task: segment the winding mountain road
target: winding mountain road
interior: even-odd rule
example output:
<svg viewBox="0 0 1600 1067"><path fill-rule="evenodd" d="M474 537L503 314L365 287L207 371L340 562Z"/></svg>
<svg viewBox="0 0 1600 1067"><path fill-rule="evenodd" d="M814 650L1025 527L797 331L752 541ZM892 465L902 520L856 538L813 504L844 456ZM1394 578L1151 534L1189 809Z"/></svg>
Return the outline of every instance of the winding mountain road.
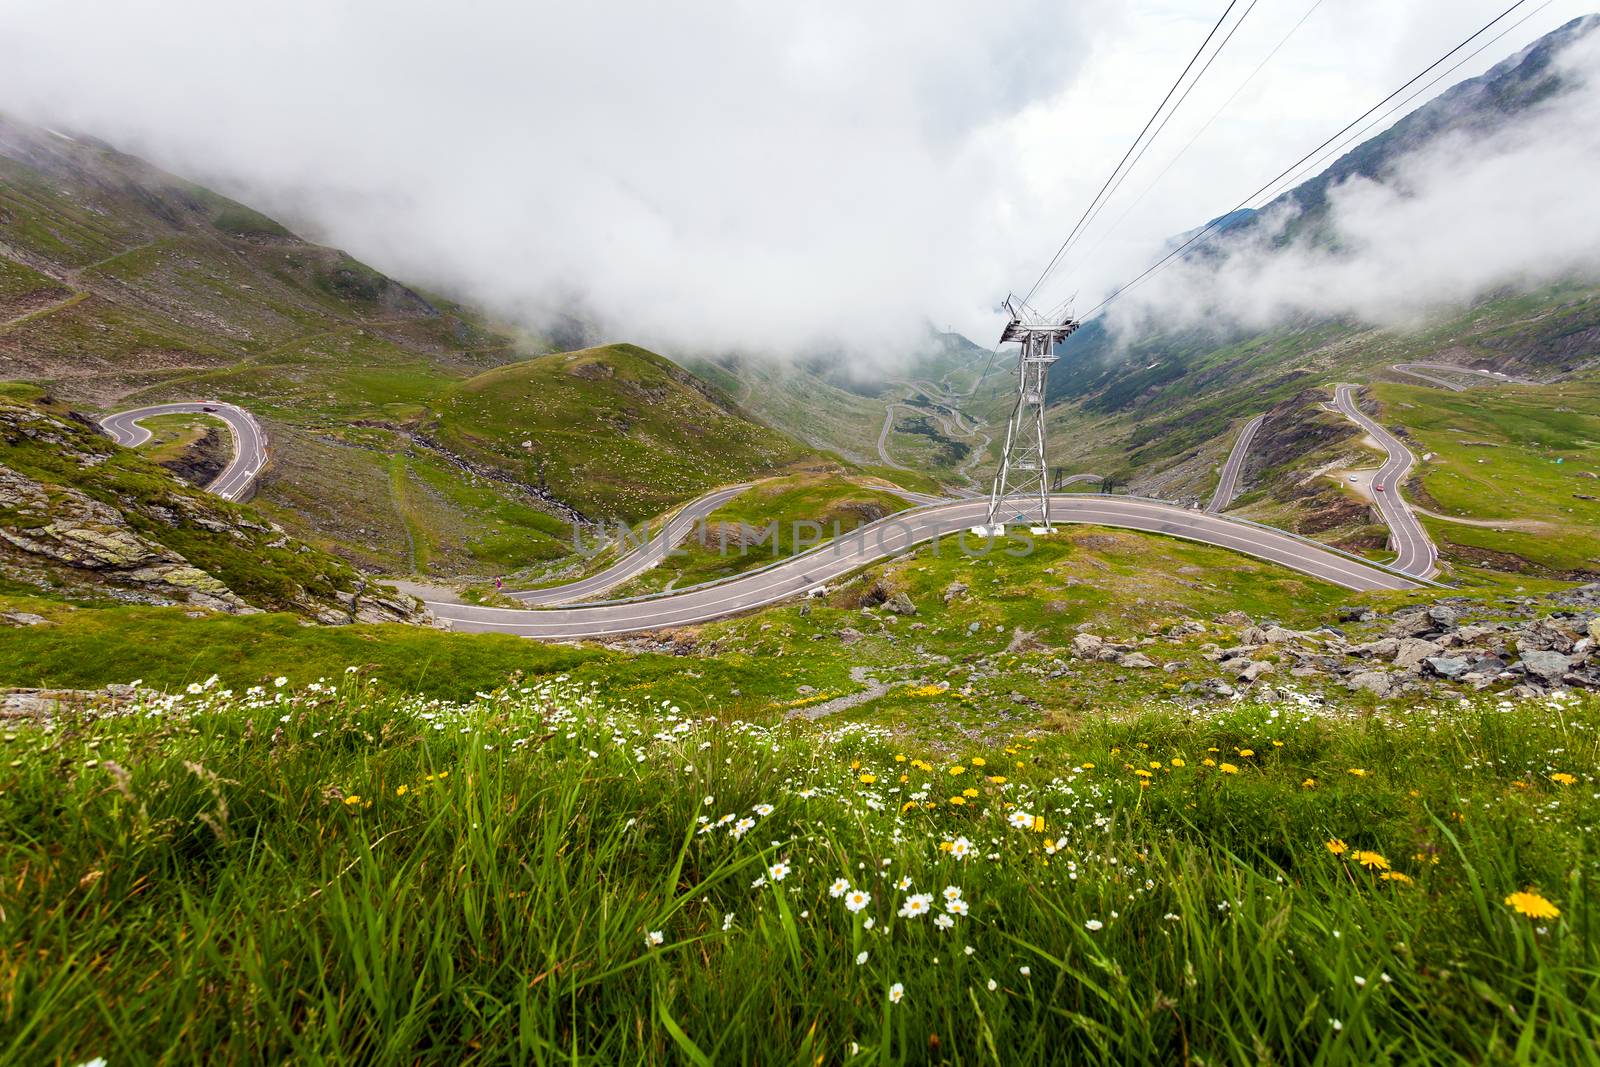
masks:
<svg viewBox="0 0 1600 1067"><path fill-rule="evenodd" d="M115 413L101 420L99 425L116 443L128 447L137 447L150 439L152 432L138 424L141 420L161 415L201 413L217 417L228 425L234 442L234 459L204 488L226 500L239 501L246 498L268 460L267 437L255 419L248 411L235 405L219 402L183 402L148 406Z"/></svg>
<svg viewBox="0 0 1600 1067"><path fill-rule="evenodd" d="M1407 446L1377 422L1360 411L1354 396L1356 385L1341 384L1336 387L1334 404L1340 413L1363 428L1386 451L1386 459L1376 474L1372 476L1375 505L1390 530L1391 546L1398 556L1389 566L1396 571L1421 578L1431 577L1436 571L1437 552L1420 522L1404 501L1400 490L1417 458ZM1376 491L1381 484L1383 491Z"/></svg>
<svg viewBox="0 0 1600 1067"><path fill-rule="evenodd" d="M434 615L459 631L507 633L544 639L596 638L697 624L776 603L840 578L863 566L938 537L962 540L972 552L982 552L987 541L965 535L986 517L987 501L981 498L928 505L881 519L827 544L753 572L716 582L631 600L535 611L430 602ZM1052 496L1052 518L1061 523L1088 523L1177 537L1238 551L1356 591L1416 589L1417 581L1310 541L1273 529L1149 500L1082 494ZM961 545L941 542L940 552L962 552Z"/></svg>
<svg viewBox="0 0 1600 1067"><path fill-rule="evenodd" d="M428 602L436 618L459 631L504 633L549 640L604 637L701 623L776 603L840 578L868 564L938 538L941 552L1005 551L986 540L969 538L970 528L986 519L987 499L938 500L885 517L802 554L744 574L679 590L620 601L530 610ZM1414 579L1300 537L1263 526L1146 499L1088 494L1059 494L1052 497L1052 517L1059 522L1103 525L1175 537L1237 551L1355 591L1404 590L1418 587ZM110 415L100 423L117 442L134 447L151 437L138 420L161 414L203 412L223 417L232 429L237 450L234 461L208 489L234 500L249 489L266 458L265 438L252 416L232 404L160 404ZM739 485L719 489L688 503L667 520L663 533L594 576L567 585L512 595L530 605L568 604L581 597L598 595L656 564L700 519L749 486ZM929 500L924 494L906 494L908 498Z"/></svg>
<svg viewBox="0 0 1600 1067"><path fill-rule="evenodd" d="M1440 377L1439 373L1451 373L1478 376L1487 380L1480 384L1534 384L1504 374L1451 364L1418 362L1392 365L1392 370L1455 392L1465 392L1470 386Z"/></svg>
<svg viewBox="0 0 1600 1067"><path fill-rule="evenodd" d="M1250 420L1240 432L1221 471L1218 485L1206 510L1212 513L1219 513L1226 510L1236 495L1238 482L1243 464L1254 437L1266 416L1264 412Z"/></svg>

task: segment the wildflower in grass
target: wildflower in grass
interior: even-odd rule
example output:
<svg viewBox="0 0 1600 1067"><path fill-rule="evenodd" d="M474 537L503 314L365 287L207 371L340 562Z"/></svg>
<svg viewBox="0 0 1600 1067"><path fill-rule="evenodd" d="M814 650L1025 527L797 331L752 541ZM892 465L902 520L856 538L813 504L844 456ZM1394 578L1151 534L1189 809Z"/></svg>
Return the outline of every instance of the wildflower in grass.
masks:
<svg viewBox="0 0 1600 1067"><path fill-rule="evenodd" d="M1218 767L1222 774L1238 774L1238 766L1225 762Z"/></svg>
<svg viewBox="0 0 1600 1067"><path fill-rule="evenodd" d="M352 794L345 797L343 801L347 807L355 807L361 803L361 797L358 795Z"/></svg>
<svg viewBox="0 0 1600 1067"><path fill-rule="evenodd" d="M288 679L284 676L279 676L274 679L273 684L275 688L283 688L287 683Z"/></svg>
<svg viewBox="0 0 1600 1067"><path fill-rule="evenodd" d="M1324 847L1331 853L1337 856L1344 855L1348 850L1348 846L1340 839L1336 838L1332 838L1325 842Z"/></svg>
<svg viewBox="0 0 1600 1067"><path fill-rule="evenodd" d="M991 978L986 983L988 991L993 992L999 987L997 981Z"/></svg>
<svg viewBox="0 0 1600 1067"><path fill-rule="evenodd" d="M1081 769L1087 770L1091 770L1096 768L1096 764L1092 762L1087 762L1087 761L1081 764Z"/></svg>
<svg viewBox="0 0 1600 1067"><path fill-rule="evenodd" d="M735 917L734 913L730 912L724 914L722 925L722 930L727 931L731 929L734 923Z"/></svg>
<svg viewBox="0 0 1600 1067"><path fill-rule="evenodd" d="M1255 754L1254 749L1241 748L1236 750L1239 756L1243 758L1252 758Z"/></svg>
<svg viewBox="0 0 1600 1067"><path fill-rule="evenodd" d="M903 876L895 882L895 888L902 891L909 889L913 884L912 879L908 876Z"/></svg>
<svg viewBox="0 0 1600 1067"><path fill-rule="evenodd" d="M1555 772L1550 775L1551 780L1563 785L1572 785L1576 783L1577 779L1574 775L1564 772Z"/></svg>
<svg viewBox="0 0 1600 1067"><path fill-rule="evenodd" d="M869 958L869 952L866 950L861 950L855 958L856 965L864 965Z"/></svg>
<svg viewBox="0 0 1600 1067"><path fill-rule="evenodd" d="M913 894L905 899L897 914L904 918L917 918L927 914L931 911L932 898L930 894Z"/></svg>
<svg viewBox="0 0 1600 1067"><path fill-rule="evenodd" d="M1177 768L1185 767L1185 761L1181 758L1175 757L1170 760L1170 766Z"/></svg>
<svg viewBox="0 0 1600 1067"><path fill-rule="evenodd" d="M653 948L661 945L664 941L664 933L658 930L648 932L645 936L645 940L647 947Z"/></svg>
<svg viewBox="0 0 1600 1067"><path fill-rule="evenodd" d="M1153 775L1151 771L1142 768L1134 770L1134 774L1142 779L1149 779L1153 777Z"/></svg>
<svg viewBox="0 0 1600 1067"><path fill-rule="evenodd" d="M1031 976L1031 967L1024 965L1019 968L1019 972L1022 976L1027 977Z"/></svg>
<svg viewBox="0 0 1600 1067"><path fill-rule="evenodd" d="M1097 919L1089 919L1085 921L1085 928L1092 932L1097 932L1103 928L1103 922Z"/></svg>
<svg viewBox="0 0 1600 1067"><path fill-rule="evenodd" d="M900 1003L904 996L904 988L902 983L897 982L890 987L888 995L891 1003L896 1004Z"/></svg>
<svg viewBox="0 0 1600 1067"><path fill-rule="evenodd" d="M937 927L942 930L946 930L954 926L954 919L948 914L940 914L935 917L934 922Z"/></svg>
<svg viewBox="0 0 1600 1067"><path fill-rule="evenodd" d="M1353 976L1354 984L1359 988L1365 987L1367 980L1364 976Z"/></svg>
<svg viewBox="0 0 1600 1067"><path fill-rule="evenodd" d="M970 787L963 790L962 795L968 798L977 798L980 794L980 790Z"/></svg>
<svg viewBox="0 0 1600 1067"><path fill-rule="evenodd" d="M1333 1030L1338 1031L1342 1031L1343 1025L1342 1021L1336 1018L1330 1020L1330 1024Z"/></svg>
<svg viewBox="0 0 1600 1067"><path fill-rule="evenodd" d="M829 887L829 896L836 899L841 897L850 890L850 884L847 879L839 878L834 881Z"/></svg>
<svg viewBox="0 0 1600 1067"><path fill-rule="evenodd" d="M746 817L740 819L732 828L731 833L737 838L741 838L747 832L754 827L755 823L754 819Z"/></svg>
<svg viewBox="0 0 1600 1067"><path fill-rule="evenodd" d="M402 797L408 793L409 789L407 785L401 784L395 788L395 795L398 797Z"/></svg>
<svg viewBox="0 0 1600 1067"><path fill-rule="evenodd" d="M953 915L966 916L969 911L969 904L963 899L958 898L946 901L946 911Z"/></svg>
<svg viewBox="0 0 1600 1067"><path fill-rule="evenodd" d="M963 860L972 854L974 850L971 842L962 835L951 842L950 854L954 859Z"/></svg>
<svg viewBox="0 0 1600 1067"><path fill-rule="evenodd" d="M772 865L768 869L768 876L775 882L782 881L790 873L791 867L785 862L781 861Z"/></svg>
<svg viewBox="0 0 1600 1067"><path fill-rule="evenodd" d="M1384 872L1379 876L1384 880L1407 885L1413 884L1413 878L1405 873L1390 870Z"/></svg>
<svg viewBox="0 0 1600 1067"><path fill-rule="evenodd" d="M942 895L947 902L962 899L963 891L958 886L947 886L943 891Z"/></svg>
<svg viewBox="0 0 1600 1067"><path fill-rule="evenodd" d="M870 773L863 773L858 776L858 780L863 784L871 785L875 783L877 779L875 775Z"/></svg>
<svg viewBox="0 0 1600 1067"><path fill-rule="evenodd" d="M1370 870L1388 870L1390 866L1386 858L1378 852L1367 850L1359 850L1354 855L1356 862Z"/></svg>
<svg viewBox="0 0 1600 1067"><path fill-rule="evenodd" d="M1347 772L1351 775L1357 777L1365 777L1370 773L1366 770L1361 768L1349 768Z"/></svg>
<svg viewBox="0 0 1600 1067"><path fill-rule="evenodd" d="M1506 905L1521 914L1530 918L1547 919L1557 918L1561 914L1559 908L1552 902L1531 888L1524 891L1515 892L1507 896L1504 901Z"/></svg>
<svg viewBox="0 0 1600 1067"><path fill-rule="evenodd" d="M1172 912L1168 912L1162 917L1166 921L1171 921L1175 922L1181 920L1181 916Z"/></svg>
<svg viewBox="0 0 1600 1067"><path fill-rule="evenodd" d="M764 817L771 815L774 810L773 806L769 804L763 803L754 806L753 810L757 816Z"/></svg>
<svg viewBox="0 0 1600 1067"><path fill-rule="evenodd" d="M1301 783L1302 788L1309 789L1317 788L1318 780L1314 777L1308 777Z"/></svg>
<svg viewBox="0 0 1600 1067"><path fill-rule="evenodd" d="M952 776L959 776L965 773L966 769L964 766L957 764L949 768L947 773Z"/></svg>
<svg viewBox="0 0 1600 1067"><path fill-rule="evenodd" d="M1015 828L1023 830L1031 829L1033 819L1032 815L1026 812L1020 811L1014 811L1008 817L1008 822Z"/></svg>
<svg viewBox="0 0 1600 1067"><path fill-rule="evenodd" d="M1217 764L1215 760L1209 757L1207 757L1202 761L1204 766L1211 767L1215 767Z"/></svg>
<svg viewBox="0 0 1600 1067"><path fill-rule="evenodd" d="M967 803L967 798L960 795L949 797L949 803L953 806L963 806Z"/></svg>
<svg viewBox="0 0 1600 1067"><path fill-rule="evenodd" d="M848 911L855 913L862 911L870 902L871 898L870 893L859 889L852 889L844 895L844 903Z"/></svg>
<svg viewBox="0 0 1600 1067"><path fill-rule="evenodd" d="M1000 785L1005 784L1008 780L1007 776L999 775L991 775L987 780L992 784Z"/></svg>

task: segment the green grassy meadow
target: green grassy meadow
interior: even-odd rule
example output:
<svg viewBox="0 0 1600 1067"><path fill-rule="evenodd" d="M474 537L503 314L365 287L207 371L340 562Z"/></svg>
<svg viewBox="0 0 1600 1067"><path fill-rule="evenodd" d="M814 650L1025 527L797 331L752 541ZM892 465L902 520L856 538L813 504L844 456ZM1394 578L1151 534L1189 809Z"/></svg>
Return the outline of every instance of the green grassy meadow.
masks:
<svg viewBox="0 0 1600 1067"><path fill-rule="evenodd" d="M903 497L853 478L830 472L813 472L765 480L728 501L705 519L703 540L697 531L682 546L679 553L611 594L625 596L658 591L670 585L681 587L740 574L833 538L835 529L844 535L869 522L912 506ZM745 527L763 539L760 544L741 545ZM776 535L765 533L772 522L777 524ZM818 530L797 525L816 522Z"/></svg>
<svg viewBox="0 0 1600 1067"><path fill-rule="evenodd" d="M1593 1062L1600 1001L1593 880L1600 709L1592 697L1473 703L1354 718L1308 704L1242 705L1198 718L1154 703L1041 724L1001 720L987 710L904 725L760 726L558 679L509 685L456 704L383 695L358 672L313 685L226 690L219 682L100 717L7 726L0 784L3 939L7 982L0 1003L0 1058L8 1062L673 1063Z"/></svg>
<svg viewBox="0 0 1600 1067"><path fill-rule="evenodd" d="M1510 563L1502 569L1520 569L1558 575L1600 569L1600 477L1600 382L1579 379L1553 386L1490 386L1457 391L1387 384L1376 387L1387 422L1404 425L1414 437L1413 452L1433 452L1436 458L1422 466L1422 485L1442 515L1533 523L1531 529L1498 529L1424 518L1443 554L1472 560L1478 553Z"/></svg>

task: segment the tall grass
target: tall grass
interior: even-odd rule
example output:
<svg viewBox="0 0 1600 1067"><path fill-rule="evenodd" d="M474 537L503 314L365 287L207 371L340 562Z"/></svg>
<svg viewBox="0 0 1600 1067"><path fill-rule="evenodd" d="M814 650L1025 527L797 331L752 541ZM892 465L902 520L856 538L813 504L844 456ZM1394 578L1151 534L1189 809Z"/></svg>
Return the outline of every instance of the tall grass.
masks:
<svg viewBox="0 0 1600 1067"><path fill-rule="evenodd" d="M342 686L183 694L119 715L13 728L0 769L1 1061L447 1063L1595 1062L1600 1003L1590 840L1597 814L1596 700L1479 703L1394 718L1341 719L1313 706L1244 707L1206 720L1157 709L1048 733L998 723L964 736L933 725L915 737L865 725L769 728L686 717L670 706L622 704L564 681L509 687L462 705L378 695L352 674ZM1519 915L1504 898L1532 886L1561 910L1555 919ZM1356 853L1371 852L1411 881L1385 879ZM872 898L855 911L837 881Z"/></svg>

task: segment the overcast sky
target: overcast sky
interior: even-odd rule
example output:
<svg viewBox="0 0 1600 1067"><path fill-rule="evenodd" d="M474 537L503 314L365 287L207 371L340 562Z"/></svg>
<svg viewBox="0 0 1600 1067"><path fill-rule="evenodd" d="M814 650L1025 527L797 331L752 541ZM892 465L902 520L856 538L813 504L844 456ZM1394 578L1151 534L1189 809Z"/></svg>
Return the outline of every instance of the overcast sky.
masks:
<svg viewBox="0 0 1600 1067"><path fill-rule="evenodd" d="M864 351L892 352L922 322L953 326L987 345L999 328L994 308L1010 289L1026 290L1225 6L1225 0L1078 0L718 2L420 2L409 0L283 0L245 5L219 0L6 0L0 7L0 111L85 130L245 200L395 275L534 319L571 300L605 321L607 334L680 353L726 346L777 353L847 339ZM1083 244L1081 256L1041 290L1040 302L1105 291L1165 239L1221 213L1504 8L1511 0L1326 0L1153 188L1152 182L1312 5L1313 0L1261 0ZM1600 1L1556 0L1434 91L1480 71Z"/></svg>

